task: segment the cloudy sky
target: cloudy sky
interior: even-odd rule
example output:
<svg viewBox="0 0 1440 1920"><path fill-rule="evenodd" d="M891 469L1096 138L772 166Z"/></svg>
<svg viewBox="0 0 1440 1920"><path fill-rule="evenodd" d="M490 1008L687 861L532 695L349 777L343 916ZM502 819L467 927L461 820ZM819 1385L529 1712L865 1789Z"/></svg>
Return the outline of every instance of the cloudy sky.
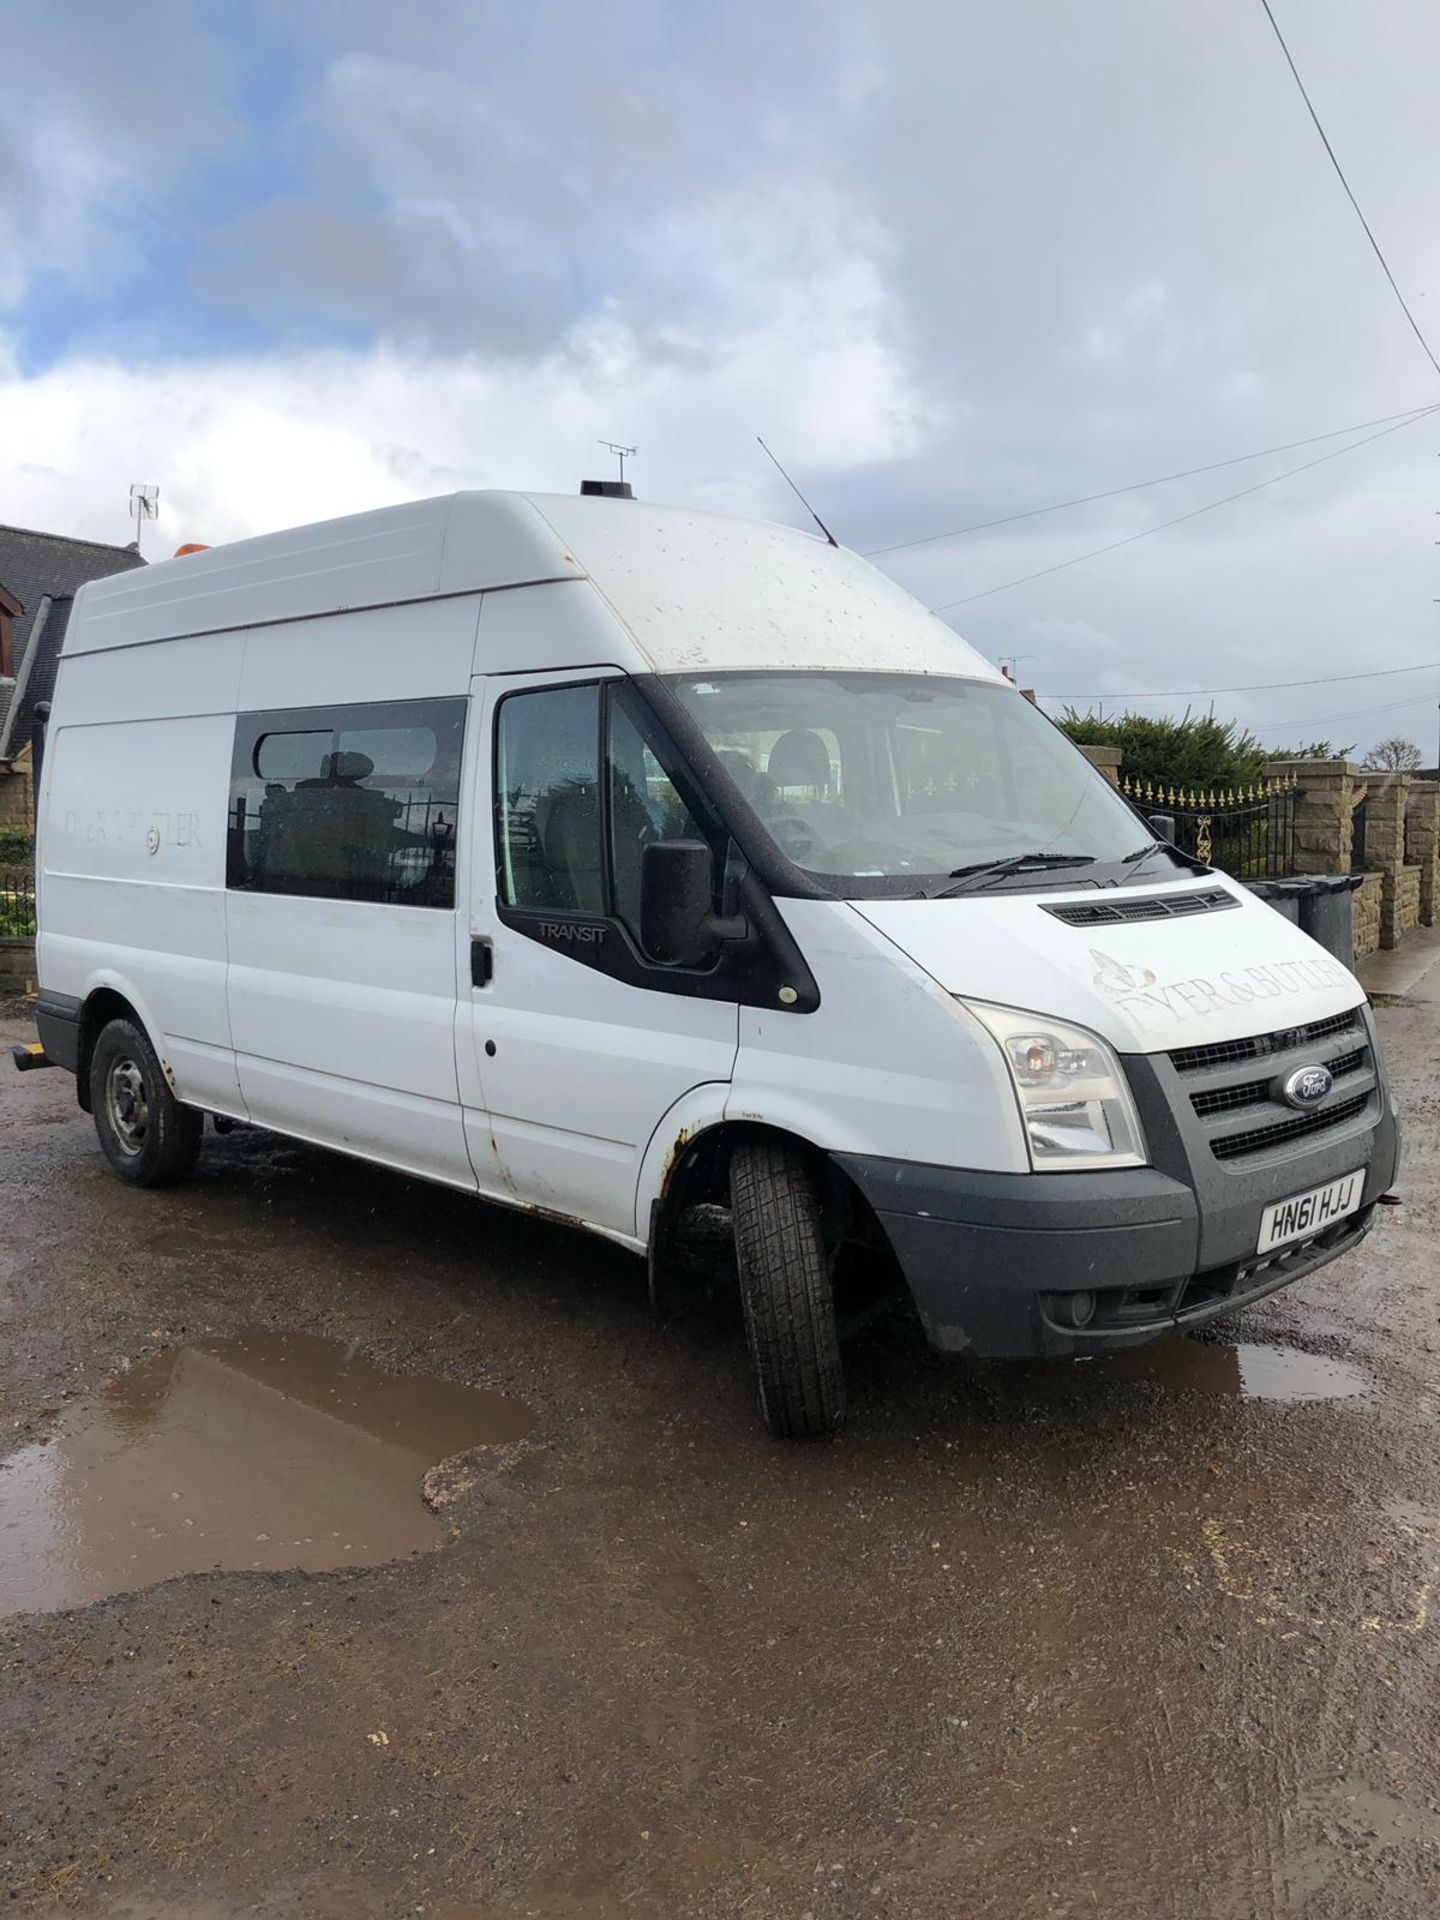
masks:
<svg viewBox="0 0 1440 1920"><path fill-rule="evenodd" d="M1322 152L1257 0L612 0L273 0L36 5L0 0L7 87L0 160L0 519L123 543L130 481L161 486L152 554L462 486L573 488L583 473L611 471L597 438L638 443L634 480L645 496L793 521L799 512L754 442L763 433L846 544L870 550L1440 403L1440 383L1398 310ZM1047 693L1122 694L1362 673L1440 659L1440 414L1108 555L1064 563L1366 437L1355 433L1223 471L884 555L882 563L991 657L1021 656L1020 678ZM1431 0L1274 0L1297 63L1418 320L1440 352L1439 15ZM1434 764L1440 671L1216 697L1275 744L1409 733Z"/></svg>

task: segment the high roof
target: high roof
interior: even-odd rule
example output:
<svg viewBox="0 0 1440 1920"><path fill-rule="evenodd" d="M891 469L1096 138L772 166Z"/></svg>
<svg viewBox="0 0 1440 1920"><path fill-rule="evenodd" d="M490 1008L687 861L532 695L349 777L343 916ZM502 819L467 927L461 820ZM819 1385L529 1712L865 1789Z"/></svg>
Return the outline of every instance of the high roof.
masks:
<svg viewBox="0 0 1440 1920"><path fill-rule="evenodd" d="M142 576L108 578L85 589L67 639L67 655L424 599L548 581L590 581L618 617L638 656L615 664L662 671L794 666L923 671L989 678L1000 676L945 625L865 560L794 529L635 501L494 491L457 493L271 534L150 566Z"/></svg>

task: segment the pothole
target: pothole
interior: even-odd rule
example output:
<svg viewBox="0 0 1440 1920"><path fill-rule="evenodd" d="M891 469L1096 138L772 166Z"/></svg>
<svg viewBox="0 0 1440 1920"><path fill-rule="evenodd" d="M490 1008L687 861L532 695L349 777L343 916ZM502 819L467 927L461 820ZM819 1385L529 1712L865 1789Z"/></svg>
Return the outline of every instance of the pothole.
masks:
<svg viewBox="0 0 1440 1920"><path fill-rule="evenodd" d="M1346 1363L1294 1349L1257 1343L1230 1343L1179 1337L1102 1356L1088 1363L1087 1371L1117 1380L1153 1382L1171 1389L1285 1402L1322 1400L1360 1396L1372 1390L1368 1376Z"/></svg>
<svg viewBox="0 0 1440 1920"><path fill-rule="evenodd" d="M49 1439L27 1445L0 1465L0 1616L78 1606L186 1573L216 1570L320 1570L377 1563L436 1548L448 1529L421 1501L425 1468L464 1449L519 1441L534 1427L530 1409L514 1398L429 1377L384 1373L341 1344L311 1335L256 1331L157 1353L122 1375L99 1395L65 1409Z"/></svg>

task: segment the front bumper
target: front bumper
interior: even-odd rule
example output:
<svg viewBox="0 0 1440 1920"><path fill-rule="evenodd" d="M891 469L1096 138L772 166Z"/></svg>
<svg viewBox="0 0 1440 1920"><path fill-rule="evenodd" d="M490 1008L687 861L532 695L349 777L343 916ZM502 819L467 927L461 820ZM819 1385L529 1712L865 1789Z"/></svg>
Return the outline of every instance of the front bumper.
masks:
<svg viewBox="0 0 1440 1920"><path fill-rule="evenodd" d="M1396 1174L1399 1136L1388 1099L1377 1116L1328 1138L1323 1148L1284 1156L1235 1180L1181 1178L1158 1167L1098 1173L1004 1175L850 1155L836 1157L876 1211L900 1263L932 1345L987 1357L1071 1356L1144 1343L1260 1299L1346 1252L1363 1238ZM1313 1238L1261 1259L1254 1254L1263 1207L1364 1166L1366 1173L1361 1209ZM1095 1316L1083 1329L1067 1325L1066 1296L1093 1293Z"/></svg>

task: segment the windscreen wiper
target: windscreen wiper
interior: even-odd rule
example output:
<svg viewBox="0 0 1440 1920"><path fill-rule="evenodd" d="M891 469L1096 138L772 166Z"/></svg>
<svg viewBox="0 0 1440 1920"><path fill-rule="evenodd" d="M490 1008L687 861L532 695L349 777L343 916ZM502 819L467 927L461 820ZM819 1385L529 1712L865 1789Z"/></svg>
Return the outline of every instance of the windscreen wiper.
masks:
<svg viewBox="0 0 1440 1920"><path fill-rule="evenodd" d="M1187 853L1169 841L1157 838L1134 852L1122 858L1121 864L1127 867L1137 867L1149 857L1163 852L1179 865L1195 873L1207 873L1213 870L1210 865Z"/></svg>
<svg viewBox="0 0 1440 1920"><path fill-rule="evenodd" d="M1095 864L1095 856L1076 854L1067 855L1030 852L1016 855L1003 860L978 862L952 870L948 878L961 884L949 886L927 896L932 899L951 897L973 889L988 880L1012 873L1091 865Z"/></svg>

